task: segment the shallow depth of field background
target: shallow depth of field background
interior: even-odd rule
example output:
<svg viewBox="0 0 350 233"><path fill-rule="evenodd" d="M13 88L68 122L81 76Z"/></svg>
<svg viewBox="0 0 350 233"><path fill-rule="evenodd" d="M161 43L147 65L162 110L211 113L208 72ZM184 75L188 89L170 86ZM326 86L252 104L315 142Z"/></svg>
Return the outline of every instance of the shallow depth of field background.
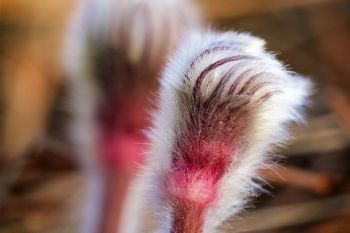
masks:
<svg viewBox="0 0 350 233"><path fill-rule="evenodd" d="M350 233L350 56L350 1L340 0L286 0L282 1L266 0L262 1L254 0L196 0L205 18L215 29L247 31L266 39L268 49L276 52L278 57L294 70L311 78L316 84L311 106L307 112L307 124L292 127L295 137L281 153L284 157L281 162L283 166L276 168L276 172L262 172L271 185L265 187L270 193L263 194L253 202L247 212L229 222L226 227L230 229L244 229L249 232L290 233ZM75 208L82 195L82 177L75 160L63 145L47 137L49 131L58 131L61 129L47 126L52 117L60 117L61 112L55 108L59 87L63 78L60 67L61 51L65 30L76 1L72 0L56 0L52 1L32 0L0 0L0 174L0 233L31 233L76 232L76 227L79 220L79 208Z"/></svg>

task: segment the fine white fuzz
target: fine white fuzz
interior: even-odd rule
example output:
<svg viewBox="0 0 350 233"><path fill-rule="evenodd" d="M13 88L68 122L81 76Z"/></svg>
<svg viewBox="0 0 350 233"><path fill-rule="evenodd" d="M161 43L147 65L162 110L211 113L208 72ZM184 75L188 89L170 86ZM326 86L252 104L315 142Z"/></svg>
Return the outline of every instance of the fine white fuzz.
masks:
<svg viewBox="0 0 350 233"><path fill-rule="evenodd" d="M101 154L99 138L102 133L100 124L97 120L98 109L108 102L108 98L119 91L112 88L118 85L123 92L116 95L128 95L130 84L124 84L131 81L141 86L156 81L156 76L166 60L168 55L173 51L184 34L193 27L197 27L199 23L197 14L187 0L82 0L73 16L66 40L63 58L63 67L67 79L68 95L72 119L69 123L69 134L73 146L87 178L87 197L83 233L97 233L101 221L103 202L106 175L101 160ZM118 115L118 107L110 106ZM144 76L142 80L133 80ZM124 233L127 230L120 230ZM126 100L130 96L125 96Z"/></svg>
<svg viewBox="0 0 350 233"><path fill-rule="evenodd" d="M193 32L184 39L182 45L170 61L163 75L161 82L159 110L153 115L153 128L149 134L152 147L148 154L148 162L142 175L147 178L149 184L144 184L158 207L157 212L162 217L160 233L187 233L186 229L197 229L191 232L213 233L224 220L241 210L249 197L255 194L258 186L255 182L257 168L265 166L268 156L276 146L287 139L286 124L301 119L300 111L310 90L310 82L288 70L271 54L265 51L263 40L245 33L226 32L226 33L209 32ZM204 211L202 219L192 228L188 226L180 227L175 225L183 222L186 217L176 218L180 208L182 212ZM192 216L193 221L197 221L196 216ZM228 159L222 154L228 153Z"/></svg>
<svg viewBox="0 0 350 233"><path fill-rule="evenodd" d="M91 73L95 67L87 67L92 65L91 61L94 50L113 50L117 52L119 57L129 61L132 65L138 65L142 63L151 67L161 65L171 51L176 47L178 42L182 37L184 33L193 28L200 26L200 21L197 13L189 1L184 0L83 0L78 8L72 23L72 29L69 34L68 42L65 56L65 63L69 70L80 72L85 68Z"/></svg>
<svg viewBox="0 0 350 233"><path fill-rule="evenodd" d="M91 167L98 163L90 155L96 154L96 135L98 130L95 125L96 113L96 107L100 104L102 96L108 91L101 83L107 77L100 77L96 71L106 64L101 63L110 63L115 61L131 64L131 68L141 73L145 70L152 70L151 75L156 76L169 55L175 48L186 32L200 25L197 13L189 2L185 0L92 0L82 0L72 20L65 45L63 57L63 67L67 78L73 119L71 123L70 132L74 144L83 160L84 166ZM125 79L125 70L117 70L108 77L107 83L111 83L111 80ZM107 58L95 59L100 54L106 53ZM111 52L115 55L107 57ZM140 80L141 85L145 80ZM128 80L133 77L126 77ZM86 157L89 161L84 161Z"/></svg>

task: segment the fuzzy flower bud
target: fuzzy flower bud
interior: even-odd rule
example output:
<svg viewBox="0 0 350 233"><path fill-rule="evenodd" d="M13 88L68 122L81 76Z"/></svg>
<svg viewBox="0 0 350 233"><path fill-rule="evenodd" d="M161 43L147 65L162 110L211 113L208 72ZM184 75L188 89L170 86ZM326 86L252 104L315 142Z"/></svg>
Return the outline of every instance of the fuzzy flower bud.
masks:
<svg viewBox="0 0 350 233"><path fill-rule="evenodd" d="M171 60L164 73L161 83L159 110L154 115L154 126L149 135L152 143L148 156L148 163L144 171L149 181L147 193L152 193L158 207L157 213L163 217L160 232L167 233L214 233L223 221L243 208L249 196L254 195L258 186L255 181L257 168L267 165L268 154L279 144L287 139L286 124L301 119L300 111L309 92L310 84L307 80L289 71L272 55L265 51L263 40L244 33L229 32L225 33L208 32L204 33L192 33L184 40L179 50Z"/></svg>

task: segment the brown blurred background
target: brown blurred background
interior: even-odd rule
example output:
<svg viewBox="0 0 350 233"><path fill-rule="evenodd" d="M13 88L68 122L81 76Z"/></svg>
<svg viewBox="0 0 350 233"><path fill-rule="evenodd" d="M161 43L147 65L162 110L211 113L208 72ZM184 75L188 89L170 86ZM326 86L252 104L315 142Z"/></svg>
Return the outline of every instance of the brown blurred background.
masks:
<svg viewBox="0 0 350 233"><path fill-rule="evenodd" d="M340 0L246 0L242 1L222 0L195 0L205 18L213 27L226 30L248 31L267 40L269 49L276 52L279 58L299 73L310 76L316 85L311 105L307 112L308 124L292 127L295 137L281 153L284 157L281 161L283 166L276 167L275 172L261 171L270 184L265 187L270 193L261 195L239 219L233 219L223 226L224 232L232 232L232 228L253 232L265 232L346 233L350 232L350 68L349 57L350 51L350 1ZM82 198L81 184L82 179L75 160L60 142L48 136L51 132L61 130L52 126L53 118L64 118L64 114L56 105L62 78L61 65L61 51L66 27L76 4L75 0L62 0L50 1L0 0L0 168L0 232L29 233L77 232L77 223L79 219L79 208L75 208Z"/></svg>

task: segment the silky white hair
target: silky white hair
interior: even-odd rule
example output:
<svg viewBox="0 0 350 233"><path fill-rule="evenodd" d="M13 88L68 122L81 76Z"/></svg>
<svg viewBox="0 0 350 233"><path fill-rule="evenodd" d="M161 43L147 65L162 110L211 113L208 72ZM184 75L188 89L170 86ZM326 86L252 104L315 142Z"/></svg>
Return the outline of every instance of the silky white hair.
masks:
<svg viewBox="0 0 350 233"><path fill-rule="evenodd" d="M89 154L97 153L94 148L96 131L94 127L96 107L103 91L98 86L96 80L100 78L95 76L94 51L104 47L125 50L126 56L115 58L127 60L131 63L138 63L144 54L149 53L146 61L155 61L166 60L182 38L187 32L201 25L198 13L189 1L181 0L82 0L75 13L68 31L63 56L63 68L67 78L73 121L70 128L70 135L78 150L88 147L88 151L82 151L78 152L83 159L88 158L91 163L86 161L88 167L94 166L96 161L91 160ZM150 42L150 47L143 46L146 41ZM118 74L113 78L119 79ZM147 12L140 12L140 8Z"/></svg>
<svg viewBox="0 0 350 233"><path fill-rule="evenodd" d="M231 163L218 182L217 191L217 196L205 213L203 232L208 233L217 232L218 226L226 219L242 210L247 200L259 190L257 169L269 165L268 160L274 149L288 138L286 127L289 122L302 120L301 111L310 92L311 85L309 81L289 70L270 53L265 50L265 41L246 33L226 32L222 33L209 30L205 32L192 32L183 41L179 49L169 62L162 76L159 100L159 108L153 115L153 127L149 133L151 148L147 155L148 162L140 176L141 181L137 184L156 206L156 212L161 220L158 232L171 233L172 205L166 197L164 187L164 177L171 172L173 159L178 135L189 129L182 127L187 125L184 111L191 111L191 103L183 103L183 96L192 96L196 90L202 100L208 99L218 86L224 85L218 95L217 101L228 100L232 102L239 98L244 98L249 102L244 108L251 108L248 118L248 129L242 136L247 144L241 145L236 145L241 153L237 159L233 158ZM198 86L198 77L206 70L208 71L200 86ZM219 85L226 73L230 75L228 80ZM212 64L228 59L214 68ZM236 86L234 92L229 94L230 86ZM219 101L212 104L218 105Z"/></svg>
<svg viewBox="0 0 350 233"><path fill-rule="evenodd" d="M185 0L81 0L74 14L68 29L63 54L63 69L67 78L68 96L72 118L68 125L70 139L87 178L88 183L85 215L83 233L95 233L101 213L104 184L104 176L99 155L97 141L99 131L96 120L96 110L105 91L97 84L99 77L95 76L97 67L95 53L102 49L123 51L115 58L131 64L136 69L154 69L156 74L166 59L173 51L184 34L192 28L200 27L200 20L198 14L190 2ZM126 232L125 226L121 226L121 232ZM117 73L112 78L120 78Z"/></svg>

